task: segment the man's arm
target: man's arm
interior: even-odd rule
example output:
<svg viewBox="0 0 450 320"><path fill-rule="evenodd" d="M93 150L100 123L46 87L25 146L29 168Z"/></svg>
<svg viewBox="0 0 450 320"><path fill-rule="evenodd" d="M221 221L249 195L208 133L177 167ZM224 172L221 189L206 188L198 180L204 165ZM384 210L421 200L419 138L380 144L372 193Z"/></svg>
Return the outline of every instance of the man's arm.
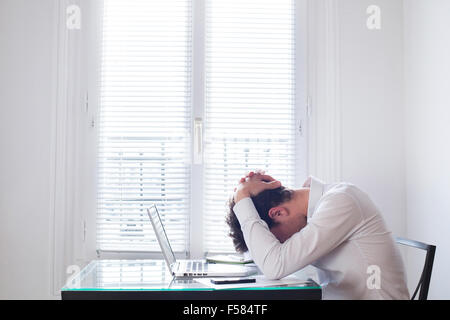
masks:
<svg viewBox="0 0 450 320"><path fill-rule="evenodd" d="M342 193L332 193L323 199L314 216L302 230L294 235L284 243L280 243L276 237L271 233L267 225L259 216L250 198L244 198L235 205L233 209L241 225L246 244L254 261L268 279L280 279L310 264L330 252L350 237L362 220L360 209L349 195Z"/></svg>

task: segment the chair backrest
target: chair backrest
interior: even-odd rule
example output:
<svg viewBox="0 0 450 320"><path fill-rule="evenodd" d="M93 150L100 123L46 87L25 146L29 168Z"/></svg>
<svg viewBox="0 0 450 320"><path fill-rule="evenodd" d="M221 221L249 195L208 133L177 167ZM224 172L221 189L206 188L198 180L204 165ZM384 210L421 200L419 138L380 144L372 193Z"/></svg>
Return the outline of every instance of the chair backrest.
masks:
<svg viewBox="0 0 450 320"><path fill-rule="evenodd" d="M418 249L426 251L426 256L424 266L419 282L411 299L414 300L416 296L419 289L420 289L418 300L427 300L433 265L436 248L436 246L427 244L420 242L399 237L396 237L396 242L399 244Z"/></svg>

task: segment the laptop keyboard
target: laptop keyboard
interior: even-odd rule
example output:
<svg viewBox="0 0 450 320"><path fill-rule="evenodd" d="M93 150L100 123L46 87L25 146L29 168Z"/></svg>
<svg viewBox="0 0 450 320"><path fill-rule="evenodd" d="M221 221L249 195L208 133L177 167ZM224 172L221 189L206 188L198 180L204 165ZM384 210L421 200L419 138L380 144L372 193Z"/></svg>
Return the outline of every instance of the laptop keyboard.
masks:
<svg viewBox="0 0 450 320"><path fill-rule="evenodd" d="M193 261L187 260L189 261L183 261L182 264L184 266L180 266L184 273L185 273L185 277L187 275L202 276L206 276L208 271L208 265L206 262L202 261L198 261L192 260Z"/></svg>
<svg viewBox="0 0 450 320"><path fill-rule="evenodd" d="M209 266L205 263L200 261L188 261L187 263L186 270L187 272L194 273L202 273L207 271L208 267Z"/></svg>

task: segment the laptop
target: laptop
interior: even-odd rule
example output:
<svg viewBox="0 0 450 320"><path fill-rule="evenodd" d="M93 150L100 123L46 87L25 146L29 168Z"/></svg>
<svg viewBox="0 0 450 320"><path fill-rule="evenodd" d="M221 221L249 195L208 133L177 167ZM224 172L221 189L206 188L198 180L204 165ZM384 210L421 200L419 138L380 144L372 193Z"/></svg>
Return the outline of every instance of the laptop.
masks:
<svg viewBox="0 0 450 320"><path fill-rule="evenodd" d="M183 260L177 261L172 250L158 211L156 205L152 205L147 211L149 216L158 241L170 272L174 277L245 277L257 273L256 268L252 267L239 266L218 264L208 263L203 260Z"/></svg>

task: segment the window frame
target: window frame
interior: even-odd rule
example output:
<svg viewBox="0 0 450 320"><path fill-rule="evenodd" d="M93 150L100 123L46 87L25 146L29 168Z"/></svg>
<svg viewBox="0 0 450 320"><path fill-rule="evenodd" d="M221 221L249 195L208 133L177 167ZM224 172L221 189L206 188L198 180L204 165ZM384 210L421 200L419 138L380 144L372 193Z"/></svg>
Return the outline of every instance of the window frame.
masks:
<svg viewBox="0 0 450 320"><path fill-rule="evenodd" d="M295 0L296 4L295 9L295 20L296 72L295 76L296 90L295 106L296 146L295 154L297 159L301 160L296 167L294 187L300 187L307 175L309 165L308 146L309 137L308 94L308 76L307 39L308 22L307 18L308 6L308 0ZM163 259L161 252L102 251L97 251L96 235L97 195L97 178L91 176L82 178L81 182L91 186L87 189L91 194L94 189L96 194L85 195L81 201L85 203L81 206L85 211L75 229L82 239L83 244L78 256L86 261L98 258L105 259ZM194 119L199 118L204 119L205 109L205 4L206 0L192 0L192 62L191 133L194 132ZM205 256L203 248L203 165L191 163L191 176L189 232L186 252L175 252L176 258L186 258L199 259ZM88 123L88 130L98 132L97 124L100 105L99 105L97 81L98 77L93 68L84 68L84 76L87 81L86 99L85 103L89 114L85 116ZM94 36L89 36L89 34L99 35L101 24L92 24L83 27L81 32L87 39L85 45L85 52L92 57L97 57L89 65L99 65L100 57L101 53L95 50ZM89 147L82 151L82 168L88 168L90 172L97 168L98 137L92 141L92 133L82 136L90 140ZM94 13L101 14L98 6ZM193 147L191 150L191 159L194 155ZM193 133L191 139L195 138Z"/></svg>

